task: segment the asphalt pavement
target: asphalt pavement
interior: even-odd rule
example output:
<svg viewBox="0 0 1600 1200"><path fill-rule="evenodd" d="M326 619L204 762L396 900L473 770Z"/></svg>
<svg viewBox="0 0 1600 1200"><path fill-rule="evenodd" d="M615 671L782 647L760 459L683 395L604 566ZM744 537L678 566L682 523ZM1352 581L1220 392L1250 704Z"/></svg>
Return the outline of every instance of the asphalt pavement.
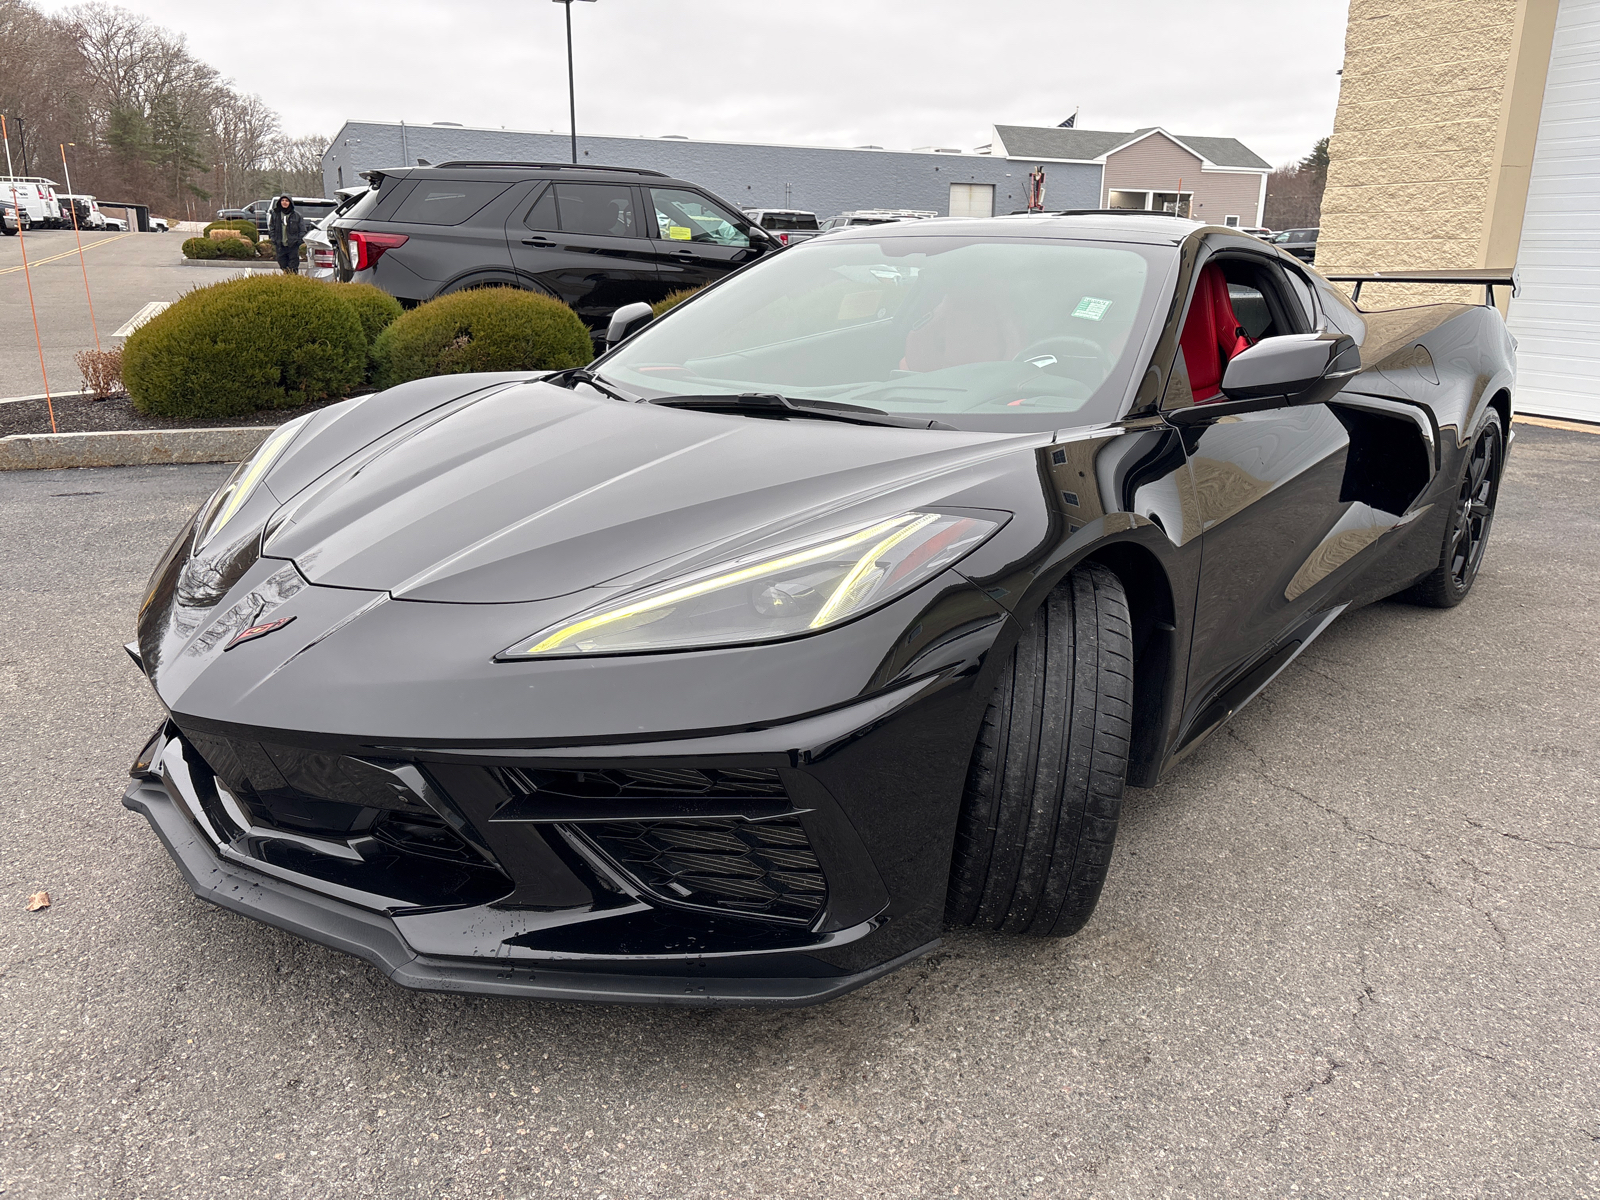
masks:
<svg viewBox="0 0 1600 1200"><path fill-rule="evenodd" d="M187 234L84 232L81 263L74 231L37 229L17 237L0 237L0 327L6 334L0 341L0 398L40 394L45 390L39 352L41 343L50 391L77 391L83 384L74 359L77 351L95 348L96 328L101 348L109 349L122 343L110 335L150 301L172 301L191 289L245 273L227 268L183 266L181 244ZM38 315L39 344L35 343L33 313ZM24 247L30 270L22 270ZM30 312L28 285L31 281L33 306ZM91 299L96 320L90 320Z"/></svg>
<svg viewBox="0 0 1600 1200"><path fill-rule="evenodd" d="M388 1198L621 1197L1579 1197L1600 1195L1600 680L1600 436L1520 426L1487 559L1471 598L1451 612L1382 603L1341 619L1236 721L1154 790L1131 792L1108 887L1089 927L1061 943L955 932L935 956L827 1006L791 1012L664 1011L406 993L364 964L195 901L146 823L119 805L127 764L160 715L152 694L122 653L150 566L180 522L228 473L222 465L0 474L0 1175L6 1200L160 1197ZM27 913L27 895L43 888L52 906Z"/></svg>

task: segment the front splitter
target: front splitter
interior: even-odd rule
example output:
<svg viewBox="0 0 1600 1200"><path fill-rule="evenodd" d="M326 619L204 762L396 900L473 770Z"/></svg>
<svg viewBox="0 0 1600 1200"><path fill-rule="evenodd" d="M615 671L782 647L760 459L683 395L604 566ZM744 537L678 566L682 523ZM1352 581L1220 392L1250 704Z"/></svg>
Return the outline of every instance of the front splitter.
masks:
<svg viewBox="0 0 1600 1200"><path fill-rule="evenodd" d="M857 974L822 978L659 976L551 969L503 960L450 959L416 954L388 917L227 862L216 855L164 787L155 781L135 779L123 797L124 806L147 817L198 898L373 964L395 983L411 989L561 1001L700 1007L800 1007L827 1002L890 973L937 948L938 939Z"/></svg>

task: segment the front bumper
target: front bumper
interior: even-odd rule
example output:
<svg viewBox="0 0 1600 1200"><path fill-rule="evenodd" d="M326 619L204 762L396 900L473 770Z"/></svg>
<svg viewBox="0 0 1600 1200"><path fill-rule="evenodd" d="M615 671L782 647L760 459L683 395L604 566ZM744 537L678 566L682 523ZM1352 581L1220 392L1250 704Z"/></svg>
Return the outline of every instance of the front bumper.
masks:
<svg viewBox="0 0 1600 1200"><path fill-rule="evenodd" d="M953 669L828 713L779 725L675 742L502 752L419 749L402 761L357 744L291 749L287 732L223 727L179 716L163 727L136 765L123 804L149 819L198 897L373 963L398 984L414 988L555 999L679 1005L801 1006L830 1000L894 970L938 945L953 828L970 738L972 672ZM646 778L704 775L765 780L773 795L728 801L619 797L609 802L560 790L560 782L608 773ZM761 871L709 876L706 855L672 846L640 866L629 821L663 823L669 836L709 839L712 848L742 836ZM432 870L389 831L389 818L456 829L455 850L481 856ZM318 832L304 822L333 822L327 812L364 812L344 833ZM283 767L276 791L262 785L269 761ZM677 876L659 866L686 859L692 863ZM375 794L374 778L405 796ZM524 795L506 784L534 780Z"/></svg>
<svg viewBox="0 0 1600 1200"><path fill-rule="evenodd" d="M703 970L672 974L628 973L562 968L559 962L532 964L500 958L464 958L421 954L408 942L393 918L224 861L161 783L135 779L123 797L124 805L148 819L198 898L371 963L395 983L411 989L554 1000L685 1006L736 1006L795 1007L824 1002L854 990L935 949L937 940L866 970L823 977L743 976L711 975Z"/></svg>

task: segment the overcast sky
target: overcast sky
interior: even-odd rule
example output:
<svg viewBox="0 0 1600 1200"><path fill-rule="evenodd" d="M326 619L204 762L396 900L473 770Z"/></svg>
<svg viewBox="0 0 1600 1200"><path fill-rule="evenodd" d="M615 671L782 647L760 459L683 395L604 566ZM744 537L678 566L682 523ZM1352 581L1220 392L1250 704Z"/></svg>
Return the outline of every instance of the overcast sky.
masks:
<svg viewBox="0 0 1600 1200"><path fill-rule="evenodd" d="M1055 125L1081 106L1079 127L1123 131L1157 124L1181 134L1237 137L1274 164L1300 157L1332 128L1349 0L816 0L776 4L735 0L600 0L573 4L579 132L852 146L972 148L989 140L992 124ZM206 0L124 0L124 5L187 35L193 52L280 112L287 133L334 135L345 119L385 119L565 131L568 122L563 6L550 0L474 0L470 4L413 0L279 0L233 8Z"/></svg>

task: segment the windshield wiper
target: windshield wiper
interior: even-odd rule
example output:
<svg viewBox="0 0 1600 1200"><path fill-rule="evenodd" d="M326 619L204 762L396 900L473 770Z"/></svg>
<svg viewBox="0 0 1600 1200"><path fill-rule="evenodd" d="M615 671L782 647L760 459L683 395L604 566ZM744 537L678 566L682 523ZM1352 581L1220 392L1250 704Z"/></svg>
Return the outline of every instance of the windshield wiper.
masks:
<svg viewBox="0 0 1600 1200"><path fill-rule="evenodd" d="M792 398L776 394L745 393L741 394L673 395L648 399L646 403L701 411L739 413L766 417L794 417L839 421L848 423L926 429L952 430L956 427L934 420L890 414L878 409L836 402Z"/></svg>
<svg viewBox="0 0 1600 1200"><path fill-rule="evenodd" d="M628 403L638 403L638 398L624 393L595 373L584 368L574 368L550 377L547 382L558 380L565 382L569 388L575 383L585 383L611 398Z"/></svg>

